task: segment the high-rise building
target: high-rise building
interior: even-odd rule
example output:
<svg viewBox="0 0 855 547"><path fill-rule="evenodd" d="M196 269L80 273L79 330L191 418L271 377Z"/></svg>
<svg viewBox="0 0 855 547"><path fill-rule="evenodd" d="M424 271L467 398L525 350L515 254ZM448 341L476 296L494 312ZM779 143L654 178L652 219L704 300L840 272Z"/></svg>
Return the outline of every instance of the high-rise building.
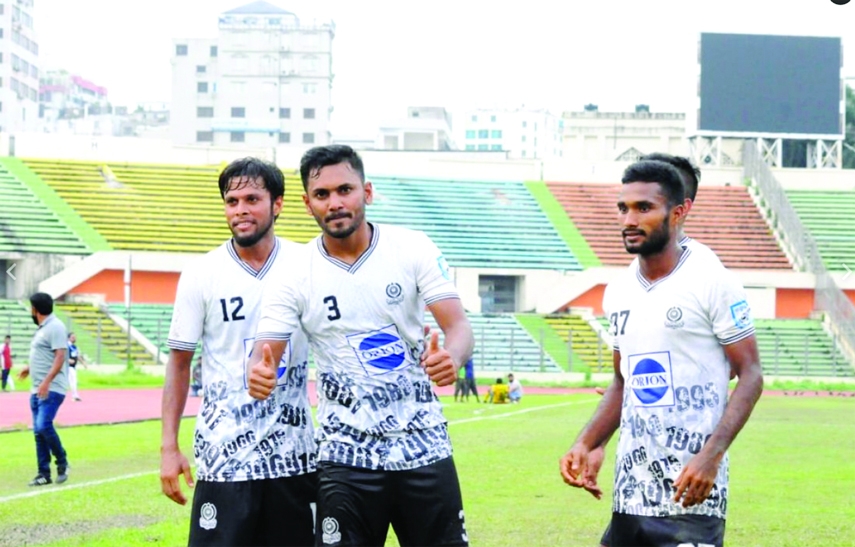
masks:
<svg viewBox="0 0 855 547"><path fill-rule="evenodd" d="M173 63L173 88L170 121L175 144L200 144L231 145L241 143L255 147L287 145L304 146L322 145L330 142L331 87L332 83L331 48L335 30L332 22L303 22L294 14L265 1L258 1L220 14L219 35L214 39L179 39L174 41Z"/></svg>
<svg viewBox="0 0 855 547"><path fill-rule="evenodd" d="M39 84L38 53L33 17L33 0L18 0L14 2L0 3L0 131L10 133L35 130L38 124Z"/></svg>

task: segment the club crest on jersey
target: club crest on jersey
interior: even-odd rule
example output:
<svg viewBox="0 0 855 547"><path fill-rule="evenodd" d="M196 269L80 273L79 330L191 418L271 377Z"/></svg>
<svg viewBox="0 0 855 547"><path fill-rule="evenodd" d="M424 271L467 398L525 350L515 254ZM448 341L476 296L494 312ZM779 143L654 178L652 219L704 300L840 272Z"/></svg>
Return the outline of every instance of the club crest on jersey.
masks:
<svg viewBox="0 0 855 547"><path fill-rule="evenodd" d="M731 315L737 328L744 328L750 326L751 322L750 312L750 308L746 300L742 300L730 306Z"/></svg>
<svg viewBox="0 0 855 547"><path fill-rule="evenodd" d="M664 323L666 327L674 329L684 327L684 322L682 321L683 313L680 307L675 306L668 309L666 313L666 319Z"/></svg>
<svg viewBox="0 0 855 547"><path fill-rule="evenodd" d="M286 385L287 381L287 366L291 359L292 351L292 345L289 341L284 351L277 370L277 387ZM255 341L254 338L249 338L243 340L244 346L244 371L248 370L248 364L252 354ZM248 389L247 374L244 374L244 389Z"/></svg>
<svg viewBox="0 0 855 547"><path fill-rule="evenodd" d="M673 387L673 378L670 351L631 355L628 359L630 375L629 384L636 404L643 407L661 407L674 406L675 402Z"/></svg>
<svg viewBox="0 0 855 547"><path fill-rule="evenodd" d="M341 541L341 534L339 531L339 525L336 519L332 517L326 517L322 522L322 539L325 544L333 544Z"/></svg>
<svg viewBox="0 0 855 547"><path fill-rule="evenodd" d="M211 530L215 528L217 524L216 516L217 512L216 507L211 503L204 503L200 509L200 514L199 523L200 527L206 530Z"/></svg>
<svg viewBox="0 0 855 547"><path fill-rule="evenodd" d="M412 364L407 344L402 339L396 325L392 324L377 330L348 335L347 339L367 375L380 375L402 369Z"/></svg>
<svg viewBox="0 0 855 547"><path fill-rule="evenodd" d="M395 282L387 284L385 292L387 297L387 304L392 305L397 305L403 301L403 293L401 285Z"/></svg>

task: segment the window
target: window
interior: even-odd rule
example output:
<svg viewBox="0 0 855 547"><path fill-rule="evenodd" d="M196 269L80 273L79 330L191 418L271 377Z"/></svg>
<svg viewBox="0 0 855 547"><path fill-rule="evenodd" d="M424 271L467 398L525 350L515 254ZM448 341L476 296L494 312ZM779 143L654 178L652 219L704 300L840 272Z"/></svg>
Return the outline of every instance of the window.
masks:
<svg viewBox="0 0 855 547"><path fill-rule="evenodd" d="M476 136L476 131L474 130L466 130L466 139L474 139Z"/></svg>
<svg viewBox="0 0 855 547"><path fill-rule="evenodd" d="M494 151L500 151L502 150L502 146L501 145L497 145L493 144L495 145L491 145L490 149Z"/></svg>
<svg viewBox="0 0 855 547"><path fill-rule="evenodd" d="M176 46L176 56L186 56L188 53L188 46L185 44L179 44L177 45Z"/></svg>
<svg viewBox="0 0 855 547"><path fill-rule="evenodd" d="M202 74L206 73L206 66L204 65L197 65L196 68L196 73L198 74Z"/></svg>
<svg viewBox="0 0 855 547"><path fill-rule="evenodd" d="M470 151L474 151L475 149L475 145L471 144L466 144L465 146L465 150Z"/></svg>
<svg viewBox="0 0 855 547"><path fill-rule="evenodd" d="M313 144L315 141L315 137L314 133L303 133L302 138L303 143L306 144Z"/></svg>
<svg viewBox="0 0 855 547"><path fill-rule="evenodd" d="M210 46L210 56L213 57L217 57L218 55L218 46Z"/></svg>
<svg viewBox="0 0 855 547"><path fill-rule="evenodd" d="M30 65L30 76L37 79L39 77L37 68L33 65Z"/></svg>
<svg viewBox="0 0 855 547"><path fill-rule="evenodd" d="M521 154L521 157L525 158L527 155L527 154L526 150L523 150Z"/></svg>
<svg viewBox="0 0 855 547"><path fill-rule="evenodd" d="M230 141L233 142L245 142L245 133L243 132L231 132L230 135Z"/></svg>
<svg viewBox="0 0 855 547"><path fill-rule="evenodd" d="M3 37L3 30L4 29L0 28L0 39L4 38Z"/></svg>
<svg viewBox="0 0 855 547"><path fill-rule="evenodd" d="M492 130L491 133L491 138L496 139L501 139L502 137L502 131L500 130Z"/></svg>
<svg viewBox="0 0 855 547"><path fill-rule="evenodd" d="M478 138L483 139L485 139L489 137L489 130L479 130L478 133Z"/></svg>
<svg viewBox="0 0 855 547"><path fill-rule="evenodd" d="M494 123L496 122L496 116L494 115L492 115L490 121Z"/></svg>
<svg viewBox="0 0 855 547"><path fill-rule="evenodd" d="M279 143L281 143L286 144L291 142L290 136L290 132L280 132L279 135Z"/></svg>
<svg viewBox="0 0 855 547"><path fill-rule="evenodd" d="M279 111L279 118L282 119L290 119L291 115L290 108L280 108Z"/></svg>
<svg viewBox="0 0 855 547"><path fill-rule="evenodd" d="M521 138L522 143L523 142L526 142L526 137L524 134Z"/></svg>
<svg viewBox="0 0 855 547"><path fill-rule="evenodd" d="M477 122L478 121L477 116L478 115L472 115L471 117L471 121L473 122Z"/></svg>
<svg viewBox="0 0 855 547"><path fill-rule="evenodd" d="M207 93L208 91L208 83L206 82L197 82L197 92L200 93Z"/></svg>
<svg viewBox="0 0 855 547"><path fill-rule="evenodd" d="M244 118L245 116L245 108L243 107L232 107L231 110L231 117L234 118ZM238 142L242 142L244 141L240 141Z"/></svg>
<svg viewBox="0 0 855 547"><path fill-rule="evenodd" d="M197 107L197 118L212 118L214 115L214 107Z"/></svg>
<svg viewBox="0 0 855 547"><path fill-rule="evenodd" d="M303 118L306 119L314 119L315 117L315 109L313 108L304 108L303 113Z"/></svg>
<svg viewBox="0 0 855 547"><path fill-rule="evenodd" d="M484 151L488 150L488 145L486 144L479 144L478 146L478 150L480 151Z"/></svg>
<svg viewBox="0 0 855 547"><path fill-rule="evenodd" d="M312 83L304 83L302 87L302 90L304 94L315 94L317 88L316 84Z"/></svg>
<svg viewBox="0 0 855 547"><path fill-rule="evenodd" d="M213 131L197 131L196 142L213 142L213 138L214 136Z"/></svg>
<svg viewBox="0 0 855 547"><path fill-rule="evenodd" d="M525 121L522 122L522 127L525 128L527 127L527 122Z"/></svg>

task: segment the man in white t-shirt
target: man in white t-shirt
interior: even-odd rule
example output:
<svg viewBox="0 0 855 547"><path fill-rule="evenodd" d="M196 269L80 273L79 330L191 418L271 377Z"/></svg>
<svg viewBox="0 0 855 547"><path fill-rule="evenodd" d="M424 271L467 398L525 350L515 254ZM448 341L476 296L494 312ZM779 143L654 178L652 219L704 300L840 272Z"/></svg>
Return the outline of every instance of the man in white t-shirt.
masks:
<svg viewBox="0 0 855 547"><path fill-rule="evenodd" d="M445 418L430 381L442 386L453 384L460 366L470 358L474 343L472 330L441 252L424 232L367 222L364 211L374 195L372 185L365 180L362 159L349 146L333 145L310 149L302 158L301 171L307 208L324 232L306 246L306 252L286 275L271 281L265 289L250 378L250 393L264 400L273 385L272 365L300 331L306 332L316 360L319 385L319 476L317 545L383 545L391 523L402 546L468 545L460 489ZM426 306L446 336L442 348L435 331L425 349L423 321Z"/></svg>
<svg viewBox="0 0 855 547"><path fill-rule="evenodd" d="M611 546L638 545L723 544L728 488L727 449L746 421L762 391L762 377L753 326L743 287L737 278L707 253L697 253L689 246L680 246L677 228L685 214L684 189L679 173L672 166L660 161L640 161L625 170L618 208L626 251L640 256L624 273L607 286L603 303L614 337L615 378L592 419L560 462L562 477L571 486L588 487L588 458L620 426L610 540ZM731 398L727 400L731 368L739 380Z"/></svg>
<svg viewBox="0 0 855 547"><path fill-rule="evenodd" d="M249 396L246 371L253 344L263 287L266 279L284 275L294 266L302 246L274 236L273 224L283 206L284 178L278 167L254 157L232 162L219 176L219 186L232 238L183 270L179 281L168 342L170 353L164 388L161 470L162 492L181 505L187 502L178 482L180 474L193 487L189 464L178 446L179 425L189 390L191 365L198 342L203 342L203 398L196 422L194 453L197 469L188 545L313 545L315 505L317 487L316 446L307 389L308 347L305 337L295 332L287 352L276 363L272 396L263 402Z"/></svg>

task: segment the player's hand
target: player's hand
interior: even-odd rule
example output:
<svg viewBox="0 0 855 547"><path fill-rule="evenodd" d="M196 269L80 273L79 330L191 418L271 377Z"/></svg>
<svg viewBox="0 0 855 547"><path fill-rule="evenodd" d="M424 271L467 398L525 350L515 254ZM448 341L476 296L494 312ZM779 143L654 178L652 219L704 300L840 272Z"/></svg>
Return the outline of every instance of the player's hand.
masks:
<svg viewBox="0 0 855 547"><path fill-rule="evenodd" d="M273 358L271 349L268 344L264 344L262 352L262 359L251 367L249 375L249 394L256 399L264 400L268 398L276 386L276 378L277 364Z"/></svg>
<svg viewBox="0 0 855 547"><path fill-rule="evenodd" d="M591 452L584 446L577 443L559 460L560 472L565 483L571 486L579 488L585 488L588 483L590 473L587 469L589 464L588 462Z"/></svg>
<svg viewBox="0 0 855 547"><path fill-rule="evenodd" d="M704 503L710 494L715 482L721 458L708 455L703 450L691 458L683 469L674 483L675 493L673 501L680 504L682 497L682 506L685 508Z"/></svg>
<svg viewBox="0 0 855 547"><path fill-rule="evenodd" d="M182 491L180 486L179 475L183 475L186 483L188 487L193 488L194 483L188 460L178 449L162 451L161 460L161 472L160 476L162 491L168 498L181 505L185 505L188 500Z"/></svg>
<svg viewBox="0 0 855 547"><path fill-rule="evenodd" d="M46 400L49 395L49 391L50 383L48 382L42 381L37 391L37 395L40 400Z"/></svg>
<svg viewBox="0 0 855 547"><path fill-rule="evenodd" d="M601 396L603 396L606 390L606 388L600 387L595 387L594 389L597 394Z"/></svg>
<svg viewBox="0 0 855 547"><path fill-rule="evenodd" d="M582 487L597 499L602 499L603 492L597 483L597 477L603 463L605 451L604 446L599 446L588 453L587 464L583 476L584 483Z"/></svg>
<svg viewBox="0 0 855 547"><path fill-rule="evenodd" d="M25 380L29 375L29 366L24 366L21 370L18 375L18 379L21 380Z"/></svg>
<svg viewBox="0 0 855 547"><path fill-rule="evenodd" d="M447 350L439 347L439 333L433 330L427 350L422 357L422 364L430 379L438 386L452 385L457 379L457 367Z"/></svg>

